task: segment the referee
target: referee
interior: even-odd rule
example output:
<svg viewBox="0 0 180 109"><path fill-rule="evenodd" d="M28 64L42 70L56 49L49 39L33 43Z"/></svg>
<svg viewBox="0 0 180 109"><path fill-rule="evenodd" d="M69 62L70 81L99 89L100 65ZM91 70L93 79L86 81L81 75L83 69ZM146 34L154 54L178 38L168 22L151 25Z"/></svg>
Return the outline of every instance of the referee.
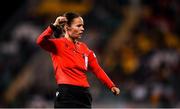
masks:
<svg viewBox="0 0 180 109"><path fill-rule="evenodd" d="M83 18L79 15L76 13L69 12L67 13L66 13L62 16L57 17L54 23L49 25L45 31L41 33L37 39L37 44L42 48L49 52L51 56L55 74L56 82L58 86L58 88L56 94L56 98L54 103L54 107L57 108L91 108L92 100L92 99L91 95L89 91L89 86L90 88L87 78L86 73L89 69L94 74L95 74L97 78L111 90L115 95L119 95L121 90L117 87L115 85L110 79L99 65L95 55L93 51L89 49L85 43L78 41L79 37L80 38L84 31L84 25ZM54 38L55 33L60 33L59 36L62 35L64 36L59 38Z"/></svg>

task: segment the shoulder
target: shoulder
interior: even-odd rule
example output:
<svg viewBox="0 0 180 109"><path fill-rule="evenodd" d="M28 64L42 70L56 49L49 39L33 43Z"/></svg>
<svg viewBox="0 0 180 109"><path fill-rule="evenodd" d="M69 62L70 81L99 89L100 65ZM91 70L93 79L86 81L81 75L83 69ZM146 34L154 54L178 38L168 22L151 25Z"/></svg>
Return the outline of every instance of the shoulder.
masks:
<svg viewBox="0 0 180 109"><path fill-rule="evenodd" d="M65 41L66 40L65 37L56 38L60 41Z"/></svg>
<svg viewBox="0 0 180 109"><path fill-rule="evenodd" d="M89 53L87 54L94 53L93 50L90 49L86 44L82 42L78 42L81 47Z"/></svg>
<svg viewBox="0 0 180 109"><path fill-rule="evenodd" d="M66 42L64 38L65 37L61 37L59 38L53 38L52 40L56 46L61 47L63 47L64 44L66 44Z"/></svg>
<svg viewBox="0 0 180 109"><path fill-rule="evenodd" d="M54 38L54 41L58 43L66 42L66 41L64 37L59 37L61 38Z"/></svg>
<svg viewBox="0 0 180 109"><path fill-rule="evenodd" d="M78 44L82 47L89 49L87 45L83 42L78 42Z"/></svg>
<svg viewBox="0 0 180 109"><path fill-rule="evenodd" d="M78 42L81 48L85 50L90 51L89 47L83 42Z"/></svg>

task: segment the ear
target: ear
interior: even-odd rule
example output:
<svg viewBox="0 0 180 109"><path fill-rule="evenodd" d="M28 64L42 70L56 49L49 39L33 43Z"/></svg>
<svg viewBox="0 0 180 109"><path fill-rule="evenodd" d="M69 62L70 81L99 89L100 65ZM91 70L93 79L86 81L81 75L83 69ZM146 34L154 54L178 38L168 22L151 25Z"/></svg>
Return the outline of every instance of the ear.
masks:
<svg viewBox="0 0 180 109"><path fill-rule="evenodd" d="M70 30L71 29L68 25L67 28L67 30Z"/></svg>
<svg viewBox="0 0 180 109"><path fill-rule="evenodd" d="M68 26L66 23L64 26L65 31L67 31L69 27Z"/></svg>

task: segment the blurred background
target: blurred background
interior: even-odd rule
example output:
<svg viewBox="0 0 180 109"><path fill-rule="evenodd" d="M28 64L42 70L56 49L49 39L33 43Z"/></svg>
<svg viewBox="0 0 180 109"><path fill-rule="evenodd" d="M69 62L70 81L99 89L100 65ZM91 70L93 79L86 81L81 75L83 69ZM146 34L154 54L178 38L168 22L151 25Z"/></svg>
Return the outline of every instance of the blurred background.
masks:
<svg viewBox="0 0 180 109"><path fill-rule="evenodd" d="M165 107L172 108L176 108L180 107L180 37L180 4L179 0L10 0L4 0L1 4L1 10L0 21L1 19L0 33L0 107L33 108L49 108L53 107L53 100L55 96L55 92L57 87L55 82L51 59L48 53L41 49L36 43L36 39L41 32L47 28L50 23L54 22L57 16L61 15L65 12L71 11L80 13L84 19L85 23L85 32L81 40L87 44L96 54L100 64L107 74L112 80L121 90L121 95L117 97L112 94L91 72L87 73L89 81L91 85L91 91L93 99L93 108L138 108L142 107L153 108L161 108Z"/></svg>

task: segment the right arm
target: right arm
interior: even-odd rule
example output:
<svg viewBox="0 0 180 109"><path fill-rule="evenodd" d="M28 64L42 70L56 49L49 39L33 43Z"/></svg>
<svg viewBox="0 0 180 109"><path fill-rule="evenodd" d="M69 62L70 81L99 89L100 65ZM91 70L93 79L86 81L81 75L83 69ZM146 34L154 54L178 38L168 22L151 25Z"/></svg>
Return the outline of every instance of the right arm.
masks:
<svg viewBox="0 0 180 109"><path fill-rule="evenodd" d="M37 44L42 48L50 52L56 53L57 52L55 42L56 39L52 39L51 37L53 33L54 30L53 27L56 27L61 25L65 23L67 20L65 17L60 16L58 17L57 17L53 25L49 26L43 33L41 33L37 39Z"/></svg>
<svg viewBox="0 0 180 109"><path fill-rule="evenodd" d="M50 52L56 52L55 42L54 44L53 38L52 40L51 37L53 33L53 31L50 26L45 30L45 31L41 33L37 39L37 44L42 48Z"/></svg>
<svg viewBox="0 0 180 109"><path fill-rule="evenodd" d="M95 55L91 50L88 58L89 60L89 66L94 74L95 74L97 78L101 80L113 93L113 94L118 95L120 94L120 89L117 87L115 85L104 71L99 65L97 59Z"/></svg>

